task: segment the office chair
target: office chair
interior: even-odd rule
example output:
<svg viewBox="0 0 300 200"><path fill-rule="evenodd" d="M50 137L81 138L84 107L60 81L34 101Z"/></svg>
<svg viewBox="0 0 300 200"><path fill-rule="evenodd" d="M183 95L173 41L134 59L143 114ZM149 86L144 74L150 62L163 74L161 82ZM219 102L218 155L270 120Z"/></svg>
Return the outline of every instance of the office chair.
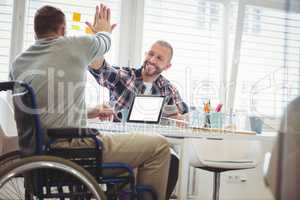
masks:
<svg viewBox="0 0 300 200"><path fill-rule="evenodd" d="M255 168L258 163L261 150L261 145L259 141L230 140L228 139L219 140L211 139L188 139L190 160L190 165L196 168L202 169L208 171L214 172L213 196L213 200L219 200L220 180L220 174L223 172L233 170L238 170Z"/></svg>

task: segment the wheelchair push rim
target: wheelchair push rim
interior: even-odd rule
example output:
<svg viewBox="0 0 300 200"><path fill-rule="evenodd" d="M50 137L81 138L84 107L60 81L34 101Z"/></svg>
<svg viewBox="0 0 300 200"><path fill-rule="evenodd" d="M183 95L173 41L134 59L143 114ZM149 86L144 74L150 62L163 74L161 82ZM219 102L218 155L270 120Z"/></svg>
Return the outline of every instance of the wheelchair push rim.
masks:
<svg viewBox="0 0 300 200"><path fill-rule="evenodd" d="M106 200L104 193L94 178L84 169L80 166L68 160L57 157L51 156L31 156L33 157L28 157L17 161L0 170L0 200L3 198L1 193L2 189L7 182L11 179L15 177L21 177L20 175L24 173L32 170L43 169L49 169L58 170L69 174L79 179L89 190L93 196L93 199L102 200ZM24 192L25 197L25 192L15 188L18 192Z"/></svg>

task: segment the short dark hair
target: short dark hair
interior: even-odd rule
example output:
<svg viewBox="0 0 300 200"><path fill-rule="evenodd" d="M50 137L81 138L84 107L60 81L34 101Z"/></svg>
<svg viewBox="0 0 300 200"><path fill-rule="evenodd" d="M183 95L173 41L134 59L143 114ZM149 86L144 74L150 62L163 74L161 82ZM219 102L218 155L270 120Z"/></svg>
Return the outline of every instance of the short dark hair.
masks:
<svg viewBox="0 0 300 200"><path fill-rule="evenodd" d="M45 34L58 31L59 27L64 23L65 23L65 15L60 9L47 5L38 9L35 14L34 21L34 30L37 37L40 38L40 36L45 35Z"/></svg>

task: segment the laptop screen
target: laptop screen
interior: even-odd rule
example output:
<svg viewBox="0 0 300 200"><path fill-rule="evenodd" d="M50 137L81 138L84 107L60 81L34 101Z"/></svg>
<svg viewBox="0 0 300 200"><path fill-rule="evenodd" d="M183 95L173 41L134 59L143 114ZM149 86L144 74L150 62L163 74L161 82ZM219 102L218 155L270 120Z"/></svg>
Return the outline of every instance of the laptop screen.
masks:
<svg viewBox="0 0 300 200"><path fill-rule="evenodd" d="M134 100L130 108L127 120L127 122L132 122L153 123L159 123L165 99L164 97L160 96L159 96L137 95L139 96L135 96Z"/></svg>

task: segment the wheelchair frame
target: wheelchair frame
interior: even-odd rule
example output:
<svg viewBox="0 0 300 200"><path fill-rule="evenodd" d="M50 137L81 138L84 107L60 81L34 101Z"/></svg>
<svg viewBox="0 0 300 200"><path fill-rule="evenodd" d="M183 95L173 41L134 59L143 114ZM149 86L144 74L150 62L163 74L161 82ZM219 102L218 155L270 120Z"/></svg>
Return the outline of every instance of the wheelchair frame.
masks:
<svg viewBox="0 0 300 200"><path fill-rule="evenodd" d="M31 86L22 82L11 81L0 83L0 91L14 90L17 85L19 85L26 90L19 97L24 104L23 96L29 95L29 107L34 111L29 115L34 127L30 130L35 143L34 152L12 152L0 157L0 164L5 162L7 166L0 168L0 192L3 183L6 183L7 179L16 175L25 177L25 182L31 179L35 186L34 188L28 189L25 183L25 199L33 199L33 196L37 196L38 199L51 198L58 198L62 200L66 198L75 199L90 199L95 198L100 200L105 199L104 193L99 184L105 184L107 187L106 197L110 200L115 200L119 198L123 195L129 195L130 199L142 199L142 193L148 192L152 195L153 199L157 199L157 195L151 187L142 185L136 186L133 170L129 165L122 163L102 163L102 143L96 136L98 131L94 129L80 128L65 128L51 129L45 130L50 141L45 145L44 131L41 126L39 115L37 111L37 105L34 91ZM76 193L75 197L69 194L64 195L63 186L59 186L57 194L51 194L51 189L47 188L47 184L54 185L56 184L49 170L46 170L46 174L41 168L45 168L68 173L77 178L81 183L71 192ZM75 139L73 138L82 139L87 138L92 139L95 143L95 148L67 148L51 149L51 143L58 139ZM124 176L102 176L102 169L122 169L128 173ZM23 137L22 132L19 128L23 122L21 119L29 120L25 114L21 118L16 117L19 137ZM86 197L79 193L84 193L88 188L90 191ZM130 190L124 190L122 186L129 185ZM64 185L70 188L73 182L66 181L69 183ZM22 150L22 146L27 145L19 141ZM28 171L30 171L30 179L28 179ZM121 185L121 190L115 187ZM16 110L15 104L15 111L20 112L22 110ZM7 164L8 160L12 164ZM59 175L64 176L60 172ZM60 183L64 181L59 180Z"/></svg>

